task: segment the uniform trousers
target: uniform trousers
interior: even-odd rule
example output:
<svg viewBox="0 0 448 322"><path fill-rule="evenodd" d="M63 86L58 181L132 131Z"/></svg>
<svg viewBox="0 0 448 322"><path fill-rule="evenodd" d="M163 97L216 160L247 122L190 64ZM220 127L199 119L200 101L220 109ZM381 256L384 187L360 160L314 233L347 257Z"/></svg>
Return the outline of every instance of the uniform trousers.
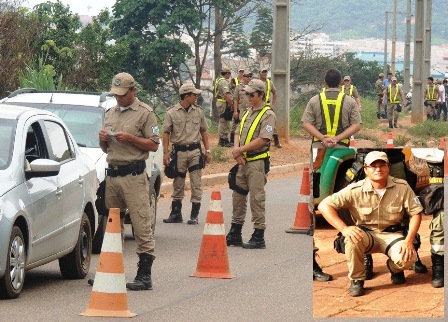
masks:
<svg viewBox="0 0 448 322"><path fill-rule="evenodd" d="M192 151L177 151L177 162L178 172L187 174L189 168L199 164L199 160L201 155L200 149L196 149ZM200 203L202 198L202 182L201 184L202 169L197 169L189 173L191 192L191 196L190 201L196 203ZM185 193L184 191L185 187L185 182L186 178L178 176L173 181L173 192L172 196L173 200L183 200Z"/></svg>
<svg viewBox="0 0 448 322"><path fill-rule="evenodd" d="M444 210L442 209L434 214L429 227L431 231L430 230L430 235L431 253L442 256L444 255L444 230L443 226L444 216Z"/></svg>
<svg viewBox="0 0 448 322"><path fill-rule="evenodd" d="M144 173L135 176L131 174L122 177L120 176L114 177L106 176L106 208L119 208L122 213L128 208L134 231L134 235L137 246L137 254L145 253L153 255L154 252L155 242L151 225L152 220L150 211L149 182L145 171Z"/></svg>
<svg viewBox="0 0 448 322"><path fill-rule="evenodd" d="M265 205L266 195L264 187L267 181L267 175L265 172L265 161L262 159L259 160L251 161L239 166L236 176L236 184L243 189L249 191L249 199L252 216L253 228L256 229L266 229L265 214ZM247 195L243 195L233 190L232 198L233 202L233 210L232 223L240 224L244 224L246 215L247 205Z"/></svg>
<svg viewBox="0 0 448 322"><path fill-rule="evenodd" d="M431 116L432 118L436 118L436 110L435 105L436 107L436 101L434 100L428 100L427 103L428 103L426 107L426 114Z"/></svg>
<svg viewBox="0 0 448 322"><path fill-rule="evenodd" d="M389 123L397 123L398 117L397 104L387 104L387 116Z"/></svg>
<svg viewBox="0 0 448 322"><path fill-rule="evenodd" d="M353 243L346 239L345 248L345 254L348 264L349 271L348 276L350 280L366 280L366 274L364 264L364 254L378 253L382 253L388 256L387 264L389 268L394 274L409 268L416 262L417 258L415 254L412 259L408 261L404 261L401 259L400 248L404 240L404 235L400 232L381 232L376 230L374 231L362 231L362 240L356 243Z"/></svg>
<svg viewBox="0 0 448 322"><path fill-rule="evenodd" d="M220 116L225 112L227 107L227 103L225 102L217 102L216 104L219 116L218 132L219 138L229 139L228 138L230 123L231 121L224 119L224 118Z"/></svg>

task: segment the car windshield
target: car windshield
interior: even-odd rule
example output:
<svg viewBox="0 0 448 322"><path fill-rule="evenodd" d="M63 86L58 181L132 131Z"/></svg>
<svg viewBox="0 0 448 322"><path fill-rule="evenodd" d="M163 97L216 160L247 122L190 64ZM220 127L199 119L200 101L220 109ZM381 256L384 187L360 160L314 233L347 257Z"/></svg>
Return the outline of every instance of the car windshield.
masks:
<svg viewBox="0 0 448 322"><path fill-rule="evenodd" d="M67 126L74 137L79 146L91 148L99 148L99 141L98 134L103 126L104 118L104 109L99 107L83 106L79 105L38 103L21 102L16 104L18 105L42 109L52 112L61 118ZM9 101L8 104L12 104Z"/></svg>
<svg viewBox="0 0 448 322"><path fill-rule="evenodd" d="M0 170L6 169L10 165L13 152L13 148L16 125L17 121L9 119L0 119L0 143L1 141L0 148Z"/></svg>

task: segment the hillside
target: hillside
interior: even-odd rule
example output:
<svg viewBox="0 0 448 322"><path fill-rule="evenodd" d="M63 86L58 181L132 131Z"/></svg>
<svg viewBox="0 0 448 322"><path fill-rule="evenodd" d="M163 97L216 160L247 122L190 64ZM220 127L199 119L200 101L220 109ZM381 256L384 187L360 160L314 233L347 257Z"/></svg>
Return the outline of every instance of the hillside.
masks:
<svg viewBox="0 0 448 322"><path fill-rule="evenodd" d="M307 26L311 24L314 26L323 26L320 32L324 32L331 35L332 40L343 40L351 38L383 38L385 30L385 11L393 11L393 0L368 0L342 1L330 0L323 2L317 2L314 0L293 0L291 6L291 28L295 31L301 31ZM442 0L432 0L432 44L448 43L448 30L446 27L446 23L448 15L448 4ZM397 40L404 40L405 34L405 17L407 1L399 0L396 11L404 13L397 15ZM389 38L391 38L392 22L392 14L389 14ZM412 1L411 10L413 15L415 11L415 1ZM413 34L414 25L412 28L411 34Z"/></svg>

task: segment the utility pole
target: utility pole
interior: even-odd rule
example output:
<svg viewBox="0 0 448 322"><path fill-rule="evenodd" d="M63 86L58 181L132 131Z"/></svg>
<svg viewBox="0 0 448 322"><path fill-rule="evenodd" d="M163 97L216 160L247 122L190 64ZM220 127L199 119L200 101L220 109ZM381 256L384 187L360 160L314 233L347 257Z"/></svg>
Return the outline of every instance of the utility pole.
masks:
<svg viewBox="0 0 448 322"><path fill-rule="evenodd" d="M432 0L425 0L425 11L424 16L425 20L424 51L424 72L427 76L426 77L432 76L431 75L431 23L432 17L431 19L432 11Z"/></svg>
<svg viewBox="0 0 448 322"><path fill-rule="evenodd" d="M384 62L383 71L384 75L387 75L388 71L387 61L388 43L388 11L385 11L385 27L384 46Z"/></svg>
<svg viewBox="0 0 448 322"><path fill-rule="evenodd" d="M410 54L411 22L411 0L407 0L406 24L405 46L404 57L404 85L403 89L405 93L409 93L410 91Z"/></svg>
<svg viewBox="0 0 448 322"><path fill-rule="evenodd" d="M290 46L289 42L290 38L290 0L275 0L274 16L272 58L272 73L273 81L276 86L278 92L277 99L277 103L274 109L276 116L276 127L280 137L284 137L286 143L289 143L289 129L290 119L289 120L290 103Z"/></svg>
<svg viewBox="0 0 448 322"><path fill-rule="evenodd" d="M413 80L412 110L411 121L413 124L422 122L423 118L423 94L424 86L423 88L424 68L424 35L424 10L425 12L424 0L415 0L415 20L414 43L414 57Z"/></svg>
<svg viewBox="0 0 448 322"><path fill-rule="evenodd" d="M393 22L392 39L392 43L391 62L391 71L393 75L395 75L396 65L396 61L395 63L396 57L396 31L397 25L396 27L397 21L396 23L397 17L397 0L394 0L393 15Z"/></svg>

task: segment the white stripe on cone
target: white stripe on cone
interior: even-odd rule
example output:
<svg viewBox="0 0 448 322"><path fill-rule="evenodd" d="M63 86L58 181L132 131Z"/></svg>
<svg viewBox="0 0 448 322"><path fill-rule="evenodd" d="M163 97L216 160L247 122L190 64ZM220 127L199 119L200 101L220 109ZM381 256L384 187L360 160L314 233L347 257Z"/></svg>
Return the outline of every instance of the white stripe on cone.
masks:
<svg viewBox="0 0 448 322"><path fill-rule="evenodd" d="M101 252L105 252L122 253L122 240L121 233L115 233L105 232L104 239L108 241L107 243L103 243L101 250Z"/></svg>
<svg viewBox="0 0 448 322"><path fill-rule="evenodd" d="M206 235L225 235L225 229L224 224L212 224L206 223L204 227L204 230L203 234Z"/></svg>
<svg viewBox="0 0 448 322"><path fill-rule="evenodd" d="M210 200L209 209L209 211L220 212L224 211L222 209L221 200Z"/></svg>
<svg viewBox="0 0 448 322"><path fill-rule="evenodd" d="M125 273L112 273L96 272L95 277L94 284L92 290L93 291L105 293L127 293L126 288Z"/></svg>

